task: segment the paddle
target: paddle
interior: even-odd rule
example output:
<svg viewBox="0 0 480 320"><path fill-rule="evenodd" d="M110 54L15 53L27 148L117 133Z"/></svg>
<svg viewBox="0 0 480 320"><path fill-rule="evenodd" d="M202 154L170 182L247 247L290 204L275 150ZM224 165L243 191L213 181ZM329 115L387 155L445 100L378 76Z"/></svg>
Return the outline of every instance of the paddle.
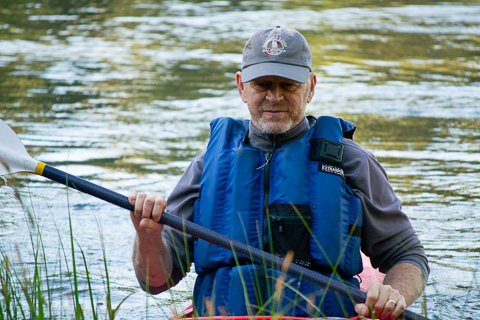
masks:
<svg viewBox="0 0 480 320"><path fill-rule="evenodd" d="M129 203L127 197L50 166L34 159L30 156L21 141L10 127L0 120L0 176L21 172L34 173L83 192L133 212L134 207ZM261 264L265 263L269 267L282 271L285 260L281 258L230 238L164 211L159 222L195 237L206 241L245 257L249 257L257 263ZM364 302L366 297L365 293L355 288L346 285L338 281L329 278L311 270L290 262L286 273L294 277L303 279L318 287L325 288L346 297L350 297L357 302ZM405 319L427 319L406 309L403 315Z"/></svg>

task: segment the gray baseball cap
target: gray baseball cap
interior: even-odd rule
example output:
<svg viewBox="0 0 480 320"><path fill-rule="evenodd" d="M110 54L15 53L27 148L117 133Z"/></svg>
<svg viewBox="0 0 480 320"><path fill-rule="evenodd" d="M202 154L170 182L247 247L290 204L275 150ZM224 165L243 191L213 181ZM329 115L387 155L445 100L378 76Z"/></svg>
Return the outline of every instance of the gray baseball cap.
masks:
<svg viewBox="0 0 480 320"><path fill-rule="evenodd" d="M245 83L260 77L267 76L277 76L303 83L308 81L309 74L312 70L311 60L312 60L310 48L305 38L297 30L278 27L261 30L255 33L247 42L244 48L243 53L242 73L241 80Z"/></svg>

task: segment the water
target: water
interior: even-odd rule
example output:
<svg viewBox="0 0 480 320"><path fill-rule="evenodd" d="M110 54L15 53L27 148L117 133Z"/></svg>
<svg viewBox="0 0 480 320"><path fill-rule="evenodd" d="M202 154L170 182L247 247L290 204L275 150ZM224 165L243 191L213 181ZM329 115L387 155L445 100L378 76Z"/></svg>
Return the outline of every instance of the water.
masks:
<svg viewBox="0 0 480 320"><path fill-rule="evenodd" d="M3 0L0 6L0 117L15 130L34 158L123 194L133 189L168 195L190 160L205 148L209 136L208 123L217 116L248 117L248 112L238 97L234 76L241 62L241 50L246 39L258 29L275 25L288 26L300 30L310 42L318 81L315 96L307 111L312 114L341 116L358 124L356 141L373 152L384 166L399 197L427 251L432 271L425 294L428 313L440 319L474 319L480 316L479 270L480 266L480 158L479 154L480 120L480 5L475 1L438 2L425 0L407 1L179 1L54 1L44 2ZM69 214L74 228L74 238L85 253L98 308L105 308L105 284L102 243L105 249L115 305L132 292L117 314L119 318L169 318L173 306L180 311L187 303L194 281L192 274L177 288L154 299L148 298L138 289L130 258L134 233L127 212L32 175L19 174L7 180L17 187L27 210L23 210L9 186L0 186L0 248L23 268L32 263L31 233L35 233L30 214L38 221L53 287L54 309L67 317L72 314L71 289L66 280L71 269L69 254ZM86 291L85 271L79 265L81 290ZM420 300L411 307L412 311L421 312Z"/></svg>

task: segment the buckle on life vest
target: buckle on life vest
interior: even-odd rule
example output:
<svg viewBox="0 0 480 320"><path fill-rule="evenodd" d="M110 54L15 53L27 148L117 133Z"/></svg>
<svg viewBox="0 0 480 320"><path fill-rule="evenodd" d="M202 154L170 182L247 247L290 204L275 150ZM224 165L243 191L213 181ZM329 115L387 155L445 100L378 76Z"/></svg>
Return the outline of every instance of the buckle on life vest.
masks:
<svg viewBox="0 0 480 320"><path fill-rule="evenodd" d="M321 138L312 139L310 140L309 161L322 161L343 167L344 144L337 142Z"/></svg>

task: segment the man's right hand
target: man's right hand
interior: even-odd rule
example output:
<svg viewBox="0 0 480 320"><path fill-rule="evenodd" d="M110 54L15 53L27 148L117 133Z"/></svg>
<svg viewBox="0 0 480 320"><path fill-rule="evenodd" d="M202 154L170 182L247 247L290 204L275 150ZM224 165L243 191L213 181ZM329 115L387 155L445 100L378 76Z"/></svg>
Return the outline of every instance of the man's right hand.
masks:
<svg viewBox="0 0 480 320"><path fill-rule="evenodd" d="M162 213L165 209L167 204L165 199L163 197L152 194L148 195L144 193L138 193L135 191L131 191L128 197L129 203L134 206L134 211L130 213L131 215L131 219L139 236L158 236L163 231L164 225L159 223Z"/></svg>
<svg viewBox="0 0 480 320"><path fill-rule="evenodd" d="M132 221L137 233L134 243L133 250L133 261L135 271L138 277L143 283L153 287L162 287L170 277L172 273L173 264L170 252L163 240L161 234L165 226L159 223L162 213L166 207L166 202L163 197L154 195L148 195L144 193L138 193L135 191L131 191L128 197L129 202L134 206L134 211L130 213Z"/></svg>

